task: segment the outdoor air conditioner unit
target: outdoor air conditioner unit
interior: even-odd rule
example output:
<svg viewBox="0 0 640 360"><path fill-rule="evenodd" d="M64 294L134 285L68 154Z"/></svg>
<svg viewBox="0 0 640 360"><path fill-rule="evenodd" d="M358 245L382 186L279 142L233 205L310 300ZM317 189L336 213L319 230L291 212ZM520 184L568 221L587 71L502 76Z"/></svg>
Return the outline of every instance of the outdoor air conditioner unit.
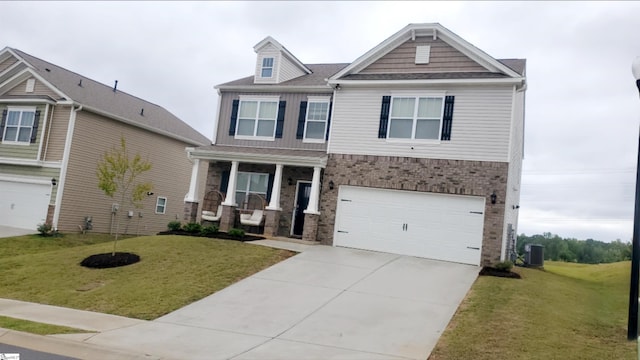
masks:
<svg viewBox="0 0 640 360"><path fill-rule="evenodd" d="M525 257L524 261L526 266L533 267L543 267L544 263L544 249L543 245L535 244L526 244L525 247Z"/></svg>

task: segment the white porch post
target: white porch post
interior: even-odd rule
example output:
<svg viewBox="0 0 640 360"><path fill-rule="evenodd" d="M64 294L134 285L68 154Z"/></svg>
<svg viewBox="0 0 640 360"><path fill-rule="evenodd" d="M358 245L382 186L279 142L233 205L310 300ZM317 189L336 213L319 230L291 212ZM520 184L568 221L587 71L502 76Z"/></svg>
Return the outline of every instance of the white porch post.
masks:
<svg viewBox="0 0 640 360"><path fill-rule="evenodd" d="M307 209L303 213L310 214L319 214L318 208L320 188L320 179L321 167L314 167L314 171L312 181L311 192Z"/></svg>
<svg viewBox="0 0 640 360"><path fill-rule="evenodd" d="M266 209L271 210L282 210L280 206L280 199L281 185L283 165L281 164L276 164L276 169L271 193L271 197L270 202Z"/></svg>
<svg viewBox="0 0 640 360"><path fill-rule="evenodd" d="M239 161L232 161L232 165L228 183L227 191L225 201L221 204L229 206L237 206L236 201L236 194L237 178Z"/></svg>
<svg viewBox="0 0 640 360"><path fill-rule="evenodd" d="M198 182L200 159L193 159L192 173L191 176L189 190L184 200L187 202L197 202L198 188L199 185Z"/></svg>

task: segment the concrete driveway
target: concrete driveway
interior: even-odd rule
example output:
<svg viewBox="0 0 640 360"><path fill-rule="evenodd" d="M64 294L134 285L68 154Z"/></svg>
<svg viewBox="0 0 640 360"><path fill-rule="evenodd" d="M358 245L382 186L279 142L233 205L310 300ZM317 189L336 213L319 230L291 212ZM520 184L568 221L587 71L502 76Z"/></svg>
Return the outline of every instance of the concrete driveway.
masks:
<svg viewBox="0 0 640 360"><path fill-rule="evenodd" d="M84 342L105 346L112 346L155 357L182 359L368 359L426 359L477 276L479 267L397 255L323 246L310 246L306 251L241 281L221 291L156 320L97 334Z"/></svg>
<svg viewBox="0 0 640 360"><path fill-rule="evenodd" d="M23 235L34 234L38 232L35 230L24 229L11 227L2 225L0 225L0 238L15 236L19 236Z"/></svg>

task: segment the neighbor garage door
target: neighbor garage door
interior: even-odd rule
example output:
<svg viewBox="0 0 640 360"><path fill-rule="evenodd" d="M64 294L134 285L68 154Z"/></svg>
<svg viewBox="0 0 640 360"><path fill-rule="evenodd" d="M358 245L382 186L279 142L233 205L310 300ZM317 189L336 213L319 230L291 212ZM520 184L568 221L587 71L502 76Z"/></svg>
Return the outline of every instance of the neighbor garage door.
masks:
<svg viewBox="0 0 640 360"><path fill-rule="evenodd" d="M414 256L476 265L480 264L484 216L484 197L462 196L345 186L341 186L339 190L334 237L334 245Z"/></svg>
<svg viewBox="0 0 640 360"><path fill-rule="evenodd" d="M0 225L36 230L38 225L45 222L50 198L51 184L36 184L19 182L5 181L0 180Z"/></svg>

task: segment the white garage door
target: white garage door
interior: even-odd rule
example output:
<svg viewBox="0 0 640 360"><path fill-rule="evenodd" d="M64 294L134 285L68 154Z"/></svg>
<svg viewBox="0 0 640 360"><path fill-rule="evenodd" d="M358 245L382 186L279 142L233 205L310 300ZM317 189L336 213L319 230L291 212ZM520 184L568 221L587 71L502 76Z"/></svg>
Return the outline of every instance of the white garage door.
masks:
<svg viewBox="0 0 640 360"><path fill-rule="evenodd" d="M334 245L385 252L477 265L480 264L484 216L485 199L481 197L448 195L347 186L340 186L339 191L335 224Z"/></svg>
<svg viewBox="0 0 640 360"><path fill-rule="evenodd" d="M6 181L0 181L0 225L2 225L32 230L36 231L38 224L45 223L50 197L50 193L51 185Z"/></svg>

